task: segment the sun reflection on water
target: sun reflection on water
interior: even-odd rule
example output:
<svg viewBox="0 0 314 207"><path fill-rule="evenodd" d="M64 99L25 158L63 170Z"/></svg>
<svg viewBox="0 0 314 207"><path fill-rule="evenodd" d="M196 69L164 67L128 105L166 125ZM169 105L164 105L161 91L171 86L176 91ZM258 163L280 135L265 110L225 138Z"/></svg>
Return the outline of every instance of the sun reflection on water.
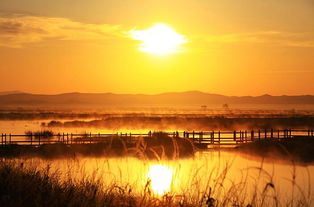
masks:
<svg viewBox="0 0 314 207"><path fill-rule="evenodd" d="M165 165L161 164L158 164L150 166L149 171L147 175L148 179L150 179L151 183L151 187L154 193L158 194L156 195L161 195L165 194L170 191L171 186L173 177L173 170L169 167Z"/></svg>

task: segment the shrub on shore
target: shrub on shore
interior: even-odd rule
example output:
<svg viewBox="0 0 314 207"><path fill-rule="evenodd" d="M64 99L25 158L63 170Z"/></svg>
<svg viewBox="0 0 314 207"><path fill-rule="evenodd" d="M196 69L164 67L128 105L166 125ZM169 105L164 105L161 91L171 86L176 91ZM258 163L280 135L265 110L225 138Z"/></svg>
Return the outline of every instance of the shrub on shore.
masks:
<svg viewBox="0 0 314 207"><path fill-rule="evenodd" d="M34 136L36 138L40 137L41 138L51 138L54 134L52 130L44 130L42 131L26 131L25 134L27 136Z"/></svg>
<svg viewBox="0 0 314 207"><path fill-rule="evenodd" d="M241 145L235 149L237 151L250 154L264 157L269 158L281 159L286 160L293 160L297 162L304 163L314 163L314 156L313 158L314 150L314 139L310 137L295 137L297 138L275 139L266 139L256 140L250 143L246 143Z"/></svg>

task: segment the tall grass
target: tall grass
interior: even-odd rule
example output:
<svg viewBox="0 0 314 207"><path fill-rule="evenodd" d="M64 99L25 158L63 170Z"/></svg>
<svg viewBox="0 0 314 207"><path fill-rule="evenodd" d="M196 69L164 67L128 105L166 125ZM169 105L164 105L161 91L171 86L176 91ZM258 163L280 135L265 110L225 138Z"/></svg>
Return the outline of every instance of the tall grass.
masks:
<svg viewBox="0 0 314 207"><path fill-rule="evenodd" d="M124 168L115 169L121 164L113 165L117 160L106 160L88 173L85 171L90 160L83 162L76 160L68 160L70 164L66 170L41 160L39 164L30 160L1 160L0 165L0 206L99 206L138 206L167 207L178 206L187 207L191 206L222 207L246 207L285 206L294 207L299 206L310 207L312 203L310 188L306 191L303 187L298 185L296 179L297 174L294 169L291 178L291 197L281 197L274 180L274 175L263 169L263 161L260 166L243 171L237 179L233 179L230 175L233 163L216 163L212 168L208 164L191 166L190 172L180 173L183 167L181 163L177 162L172 163L160 160L154 163L167 164L174 167L174 179L170 191L162 195L156 195L152 188L150 179L143 176L141 181L135 182L125 180L126 173ZM129 165L134 167L139 174L144 172L151 163L144 163L139 160L135 161L124 158L124 163L134 162ZM76 176L77 171L82 172ZM252 176L252 170L256 176Z"/></svg>
<svg viewBox="0 0 314 207"><path fill-rule="evenodd" d="M5 162L1 161L0 164L0 206L62 206L133 206L134 202L134 197L125 192L123 188L116 186L111 186L111 188L104 189L102 183L96 180L82 179L79 183L74 183L70 178L64 181L60 181L58 172L51 173L49 165L45 168L41 170L34 168L25 168L22 163L19 165L14 162Z"/></svg>
<svg viewBox="0 0 314 207"><path fill-rule="evenodd" d="M201 155L193 159L179 159L180 149L177 140L161 132L156 132L150 137L145 137L137 143L134 150L143 156L138 159L126 157L118 158L85 158L85 162L81 162L82 157L76 156L53 162L39 159L39 163L33 162L35 159L1 159L0 164L0 206L96 206L104 206L108 207L115 206L125 207L129 206L158 207L174 206L187 207L194 206L205 207L263 207L267 206L308 207L312 205L312 197L311 186L302 186L296 181L297 173L293 162L292 169L292 175L288 180L291 184L289 197L279 192L273 173L265 170L263 160L259 167L251 167L240 171L236 174L231 169L234 164L232 160L227 162L220 161L216 162L212 159L203 159ZM166 165L173 169L173 176L170 189L163 195L157 195L152 187L152 178L146 177L149 166L156 164ZM102 162L91 167L92 159L102 159ZM149 152L158 159L149 159ZM166 155L170 151L172 156ZM162 175L156 179L163 179ZM62 167L64 162L67 167ZM113 149L114 143L110 143ZM161 146L155 147L162 142ZM310 177L307 182L310 183Z"/></svg>

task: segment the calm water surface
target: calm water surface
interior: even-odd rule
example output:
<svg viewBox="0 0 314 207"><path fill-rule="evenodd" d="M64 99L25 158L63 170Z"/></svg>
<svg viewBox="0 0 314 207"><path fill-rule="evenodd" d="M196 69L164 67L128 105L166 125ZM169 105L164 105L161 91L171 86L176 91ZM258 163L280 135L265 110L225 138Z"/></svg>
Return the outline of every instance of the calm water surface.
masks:
<svg viewBox="0 0 314 207"><path fill-rule="evenodd" d="M314 165L304 166L278 162L278 160L265 162L260 159L254 159L233 153L222 151L211 151L204 153L197 153L195 158L170 161L146 161L128 157L122 158L89 158L77 157L73 159L44 160L37 158L24 160L18 159L18 162L24 162L25 166L45 169L49 165L50 173L57 172L61 179L71 179L78 182L83 179L89 179L100 182L105 186L110 186L114 185L123 186L130 186L135 193L143 193L145 186L149 181L154 194L159 195L170 193L177 195L187 195L196 198L209 191L210 186L218 196L224 196L233 191L246 199L250 198L256 189L259 193L264 191L267 184L272 183L275 187L267 190L269 196L277 196L281 201L293 197L299 197L314 198L314 193L310 190L314 184L314 178L311 178L314 172ZM293 185L293 176L295 176L295 184Z"/></svg>
<svg viewBox="0 0 314 207"><path fill-rule="evenodd" d="M79 157L68 159L45 160L37 158L27 159L15 159L19 162L24 162L25 166L40 169L46 169L48 165L51 173L58 171L61 180L70 178L77 182L83 179L88 179L97 180L105 186L110 186L114 184L121 186L130 186L133 192L142 193L148 181L153 191L156 195L161 195L169 192L178 195L188 195L196 198L208 191L210 186L217 193L217 197L225 195L230 192L249 198L256 189L260 193L264 191L267 184L272 183L275 187L267 190L268 196L276 196L282 200L287 200L293 196L298 197L302 196L314 198L314 165L309 165L305 166L277 160L268 161L264 161L260 158L245 156L230 152L222 151L207 151L209 152L196 153L195 158L170 161L158 161L141 160L134 158L127 157L123 158L93 158ZM46 122L50 120L41 120L39 121L0 121L0 133L24 134L24 132L29 130L33 131L47 129L41 126L41 122ZM53 132L78 133L86 132L99 133L116 133L118 131L107 131L95 128L78 129L72 128L53 128Z"/></svg>

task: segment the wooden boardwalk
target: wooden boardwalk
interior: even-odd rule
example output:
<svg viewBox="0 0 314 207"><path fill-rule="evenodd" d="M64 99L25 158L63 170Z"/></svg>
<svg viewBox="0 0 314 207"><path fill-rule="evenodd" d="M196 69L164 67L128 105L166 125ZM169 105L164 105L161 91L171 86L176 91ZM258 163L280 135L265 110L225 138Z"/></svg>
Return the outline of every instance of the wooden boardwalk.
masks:
<svg viewBox="0 0 314 207"><path fill-rule="evenodd" d="M275 139L279 140L306 137L314 137L314 130L312 129L297 130L289 129L282 129L278 130L274 129L265 129L261 130L256 130L224 131L182 131L166 132L169 136L189 139L198 146L203 148L212 147L235 146L244 143L252 142L256 140L267 139ZM113 138L123 138L125 141L133 143L137 141L141 137L151 137L154 132L150 131L147 133L138 134L130 133L118 133L112 134L90 133L81 134L63 133L54 134L50 136L45 136L29 134L27 135L23 134L19 135L11 134L1 134L1 146L10 145L12 144L37 146L45 144L52 144L61 143L69 145L74 144L87 144L104 142L108 142Z"/></svg>

